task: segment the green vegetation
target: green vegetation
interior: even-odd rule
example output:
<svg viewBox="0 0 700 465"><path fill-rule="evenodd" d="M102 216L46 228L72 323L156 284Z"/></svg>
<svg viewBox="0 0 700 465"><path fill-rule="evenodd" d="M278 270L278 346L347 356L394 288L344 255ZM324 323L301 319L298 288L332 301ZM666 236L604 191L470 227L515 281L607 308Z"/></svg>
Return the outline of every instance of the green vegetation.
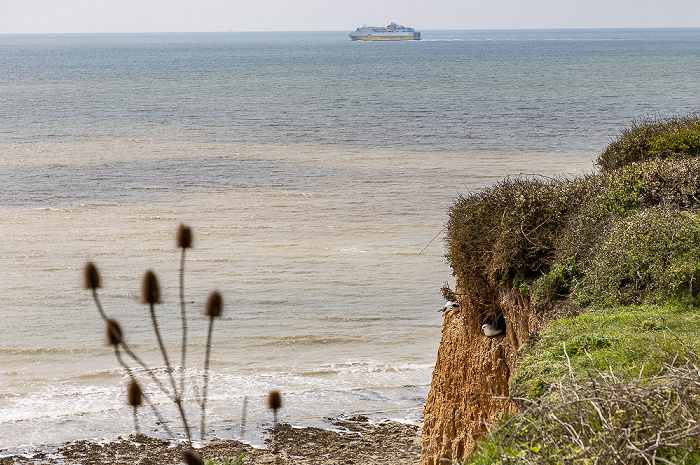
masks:
<svg viewBox="0 0 700 465"><path fill-rule="evenodd" d="M619 138L608 146L598 159L598 164L605 170L613 170L634 162L673 157L684 157L700 155L700 119L696 114L684 118L650 119L633 122L630 128L624 130Z"/></svg>
<svg viewBox="0 0 700 465"><path fill-rule="evenodd" d="M635 123L610 144L598 160L602 172L573 180L536 177L507 179L484 192L459 199L452 208L448 228L448 259L466 292L487 303L501 289L515 289L532 304L541 321L549 323L540 334L531 334L528 343L520 349L516 370L511 379L511 394L521 402L523 413L504 420L469 464L537 463L567 464L572 463L700 463L700 330L700 156L700 118L693 116Z"/></svg>
<svg viewBox="0 0 700 465"><path fill-rule="evenodd" d="M685 304L669 303L662 305L649 304L630 306L598 307L576 316L553 320L544 332L531 338L530 343L520 349L518 369L511 382L511 394L516 397L534 399L544 394L572 373L587 376L592 372L609 371L612 366L616 375L628 378L641 377L646 378L661 373L666 365L674 362L676 358L693 359L695 353L700 353L700 313L697 307Z"/></svg>
<svg viewBox="0 0 700 465"><path fill-rule="evenodd" d="M520 403L523 413L504 419L492 436L482 444L480 452L467 463L474 464L585 464L602 463L635 464L655 463L700 464L700 366L700 313L695 305L667 302L661 305L595 307L577 316L554 320L542 334L531 335L529 344L520 349L518 370L511 381L511 394Z"/></svg>
<svg viewBox="0 0 700 465"><path fill-rule="evenodd" d="M700 463L700 400L698 385L698 365L686 363L679 366L670 365L664 366L664 373L647 378L624 378L612 372L593 372L589 377L576 381L570 380L562 381L550 393L552 398L548 403L540 402L526 407L524 413L505 419L488 441L482 444L481 452L470 460L469 464L536 464L540 465L571 464L695 464Z"/></svg>
<svg viewBox="0 0 700 465"><path fill-rule="evenodd" d="M481 292L485 285L492 288L502 285L512 286L541 306L570 298L583 307L593 304L659 302L672 298L691 302L698 298L697 280L700 261L700 215L700 158L670 158L636 163L574 180L543 178L539 177L508 179L478 194L461 198L453 205L448 226L448 260L466 291Z"/></svg>
<svg viewBox="0 0 700 465"><path fill-rule="evenodd" d="M204 464L205 465L243 465L244 454L239 455L236 460L232 462L230 462L228 458L225 458L222 462L218 463L211 460L207 460Z"/></svg>

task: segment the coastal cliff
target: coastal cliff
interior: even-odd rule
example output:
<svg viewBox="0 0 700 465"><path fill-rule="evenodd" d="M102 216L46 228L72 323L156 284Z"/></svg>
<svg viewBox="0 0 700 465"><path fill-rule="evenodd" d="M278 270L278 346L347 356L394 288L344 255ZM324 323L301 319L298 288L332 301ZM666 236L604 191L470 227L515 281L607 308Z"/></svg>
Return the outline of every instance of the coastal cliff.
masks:
<svg viewBox="0 0 700 465"><path fill-rule="evenodd" d="M457 279L454 294L461 306L446 312L433 378L424 413L421 465L448 464L465 460L477 450L477 442L487 440L505 414L519 412L510 395L542 400L565 376L570 382L590 370L599 372L614 368L622 380L632 371L640 378L655 370L656 376L693 351L698 340L669 345L669 337L658 338L651 331L662 329L680 341L674 327L700 331L700 285L700 125L698 117L659 121L648 121L624 131L597 160L600 172L572 180L534 177L508 179L482 192L458 199L451 209L447 229L447 258ZM533 463L543 463L542 445L536 443L518 452L519 445L510 446L518 458L533 455ZM480 329L485 322L505 327L505 334L489 338ZM591 446L578 448L571 461L606 453ZM546 330L560 321L567 321L550 337ZM552 457L561 457L562 448L554 443ZM525 429L519 437L530 437ZM609 452L620 448L605 446Z"/></svg>
<svg viewBox="0 0 700 465"><path fill-rule="evenodd" d="M460 302L460 307L448 312L444 321L441 340L429 395L426 403L424 419L422 465L435 465L455 461L471 454L476 448L475 440L485 439L488 432L502 415L517 410L509 399L509 379L513 372L517 351L530 332L541 326L532 307L518 292L502 287L486 302L473 295L464 294L458 283L456 291ZM499 314L506 323L507 330L505 334L491 338L484 336L481 329L485 314Z"/></svg>

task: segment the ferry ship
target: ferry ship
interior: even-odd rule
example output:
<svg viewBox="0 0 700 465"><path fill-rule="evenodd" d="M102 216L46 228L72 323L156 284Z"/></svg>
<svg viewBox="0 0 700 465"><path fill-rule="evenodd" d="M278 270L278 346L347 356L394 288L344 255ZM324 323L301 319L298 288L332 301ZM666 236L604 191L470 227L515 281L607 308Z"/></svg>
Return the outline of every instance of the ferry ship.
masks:
<svg viewBox="0 0 700 465"><path fill-rule="evenodd" d="M421 33L414 30L414 28L407 27L391 22L388 26L384 27L365 26L358 28L348 36L354 41L360 40L369 41L382 41L405 40L421 40Z"/></svg>

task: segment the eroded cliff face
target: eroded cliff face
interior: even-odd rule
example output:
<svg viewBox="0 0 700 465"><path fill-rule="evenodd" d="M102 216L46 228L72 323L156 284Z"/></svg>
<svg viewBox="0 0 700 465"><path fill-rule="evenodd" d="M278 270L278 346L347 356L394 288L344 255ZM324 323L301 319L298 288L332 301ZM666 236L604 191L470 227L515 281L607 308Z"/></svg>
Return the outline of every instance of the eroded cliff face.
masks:
<svg viewBox="0 0 700 465"><path fill-rule="evenodd" d="M530 332L538 330L540 323L528 299L524 299L517 291L503 287L483 292L467 292L458 285L455 293L459 296L460 308L450 311L445 317L440 345L430 391L424 411L424 422L422 442L422 465L448 464L469 456L475 449L477 441L484 438L489 430L504 413L515 411L515 405L508 400L510 375L513 371L517 351ZM488 338L482 332L481 327L484 322L492 323L496 321L505 322L506 330L504 335Z"/></svg>

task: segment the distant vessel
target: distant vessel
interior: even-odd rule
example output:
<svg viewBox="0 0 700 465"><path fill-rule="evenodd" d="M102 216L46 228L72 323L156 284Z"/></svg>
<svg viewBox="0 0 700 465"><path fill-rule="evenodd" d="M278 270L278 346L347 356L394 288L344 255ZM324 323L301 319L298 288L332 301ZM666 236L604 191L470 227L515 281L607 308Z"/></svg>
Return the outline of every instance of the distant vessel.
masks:
<svg viewBox="0 0 700 465"><path fill-rule="evenodd" d="M388 26L384 27L365 26L357 29L353 33L349 34L350 38L354 41L360 40L371 41L413 40L421 40L421 33L414 30L414 28L407 27L391 22Z"/></svg>

